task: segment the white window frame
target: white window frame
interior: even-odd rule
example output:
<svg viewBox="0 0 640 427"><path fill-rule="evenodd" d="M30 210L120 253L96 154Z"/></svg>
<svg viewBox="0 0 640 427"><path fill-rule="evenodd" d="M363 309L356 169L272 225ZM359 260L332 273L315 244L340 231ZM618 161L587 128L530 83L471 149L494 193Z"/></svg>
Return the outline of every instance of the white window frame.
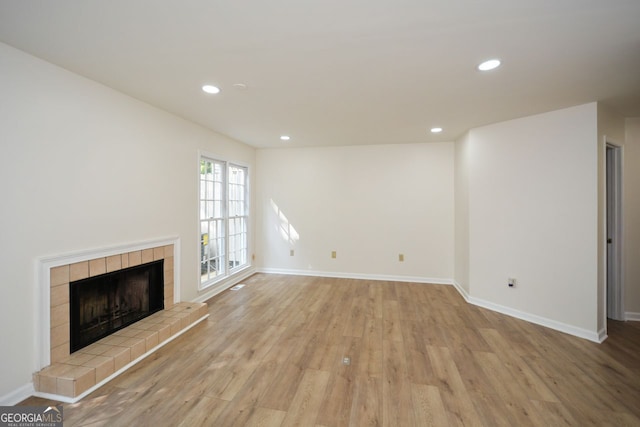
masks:
<svg viewBox="0 0 640 427"><path fill-rule="evenodd" d="M207 153L199 152L198 159L198 264L198 289L201 290L214 285L251 266L250 249L249 245L250 239L250 209L249 166L240 163L223 160L218 156L212 155ZM201 169L203 161L220 165L223 169L222 173L223 179L221 187L221 199L220 217L203 217L203 212L208 212L203 209L203 201L208 200L202 187L203 183ZM230 202L239 202L230 199L231 172L233 168L243 169L245 173L244 183L240 185L244 190L244 215L236 215L230 216ZM218 238L222 242L214 247L204 246L205 241L209 241L210 231L205 238L203 231L203 222L210 226L212 222L218 223L222 231ZM230 240L230 231L233 222L244 224L239 233L235 233L231 238L239 234L244 235L244 240L240 238L241 245L244 244L244 252L236 250L234 254L230 251L233 246ZM231 265L231 260L236 261L238 253L241 259L238 264ZM215 267L222 264L223 268L218 271ZM214 258L219 261L215 263L209 262ZM212 267L216 275L211 275ZM208 232L212 229L207 227Z"/></svg>

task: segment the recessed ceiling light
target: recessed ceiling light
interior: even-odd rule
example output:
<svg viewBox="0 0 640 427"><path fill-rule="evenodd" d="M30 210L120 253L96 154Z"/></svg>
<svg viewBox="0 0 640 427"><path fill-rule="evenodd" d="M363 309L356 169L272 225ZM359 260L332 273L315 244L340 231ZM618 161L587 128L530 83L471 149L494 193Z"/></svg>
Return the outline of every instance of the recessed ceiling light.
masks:
<svg viewBox="0 0 640 427"><path fill-rule="evenodd" d="M244 90L247 89L247 85L243 83L234 83L232 86L236 89L240 90Z"/></svg>
<svg viewBox="0 0 640 427"><path fill-rule="evenodd" d="M485 61L478 65L478 70L483 71L487 71L492 70L500 66L502 62L498 59L493 59Z"/></svg>
<svg viewBox="0 0 640 427"><path fill-rule="evenodd" d="M433 133L439 133L443 131L443 128L439 127L434 127L429 130Z"/></svg>
<svg viewBox="0 0 640 427"><path fill-rule="evenodd" d="M283 141L288 141L290 140L290 136L285 135L281 135L283 136L280 136L280 139Z"/></svg>
<svg viewBox="0 0 640 427"><path fill-rule="evenodd" d="M220 90L218 87L211 85L204 85L203 87L202 85L202 90L207 93L212 94L216 94L220 92Z"/></svg>

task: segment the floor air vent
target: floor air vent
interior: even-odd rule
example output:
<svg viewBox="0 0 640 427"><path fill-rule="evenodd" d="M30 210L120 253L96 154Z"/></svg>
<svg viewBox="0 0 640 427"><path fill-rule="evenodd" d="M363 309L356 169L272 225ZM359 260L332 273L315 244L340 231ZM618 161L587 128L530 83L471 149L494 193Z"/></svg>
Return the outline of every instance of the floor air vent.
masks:
<svg viewBox="0 0 640 427"><path fill-rule="evenodd" d="M236 285L230 288L231 291L235 291L239 290L245 286L245 284L240 284Z"/></svg>

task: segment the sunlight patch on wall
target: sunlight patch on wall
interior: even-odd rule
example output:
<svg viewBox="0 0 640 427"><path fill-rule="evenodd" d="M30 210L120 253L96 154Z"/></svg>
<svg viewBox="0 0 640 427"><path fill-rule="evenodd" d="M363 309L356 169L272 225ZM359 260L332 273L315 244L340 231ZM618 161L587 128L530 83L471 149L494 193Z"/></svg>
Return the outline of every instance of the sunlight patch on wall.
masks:
<svg viewBox="0 0 640 427"><path fill-rule="evenodd" d="M270 202L271 206L279 221L276 227L280 235L284 241L292 245L299 240L300 236L296 230L291 224L286 216L280 209L276 203L271 198Z"/></svg>

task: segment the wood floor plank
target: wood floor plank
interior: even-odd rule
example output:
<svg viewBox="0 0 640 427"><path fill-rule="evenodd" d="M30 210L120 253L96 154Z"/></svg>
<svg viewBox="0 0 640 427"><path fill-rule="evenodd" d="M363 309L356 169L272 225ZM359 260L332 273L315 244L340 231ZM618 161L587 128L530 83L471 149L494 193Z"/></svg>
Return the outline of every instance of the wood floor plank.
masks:
<svg viewBox="0 0 640 427"><path fill-rule="evenodd" d="M368 300L367 311L366 313L369 318L383 318L383 288L384 284L380 282L374 282L368 284Z"/></svg>
<svg viewBox="0 0 640 427"><path fill-rule="evenodd" d="M305 372L301 382L284 419L282 425L283 427L313 425L318 415L329 378L330 374L328 372L308 369Z"/></svg>
<svg viewBox="0 0 640 427"><path fill-rule="evenodd" d="M569 411L564 406L564 405L558 402L553 402L532 400L532 403L545 420L545 425L556 426L574 426L579 424L573 417Z"/></svg>
<svg viewBox="0 0 640 427"><path fill-rule="evenodd" d="M206 390L204 394L224 400L231 401L256 369L259 365L255 364L240 364L228 365L218 370L214 371L212 380Z"/></svg>
<svg viewBox="0 0 640 427"><path fill-rule="evenodd" d="M525 425L541 425L544 421L538 412L529 400L527 394L514 376L511 375L495 353L481 352L473 352L475 357L490 383L492 388L502 401L509 411L514 425L524 426Z"/></svg>
<svg viewBox="0 0 640 427"><path fill-rule="evenodd" d="M386 398L383 401L383 426L394 426L409 425L411 421L411 384L408 377L407 362L404 356L405 352L402 341L387 340L383 340L383 355L384 359L383 372L383 394Z"/></svg>
<svg viewBox="0 0 640 427"><path fill-rule="evenodd" d="M259 403L266 394L269 388L273 382L278 380L277 375L279 371L277 366L273 363L264 366L265 369L255 370L252 375L246 382L238 394L238 398L232 399L219 414L212 425L237 426L243 426L249 423L251 419L259 408ZM269 411L273 411L274 414L278 413L287 414L283 411L273 410L266 408L262 408L265 415ZM254 418L254 423L258 422L262 417ZM272 419L270 423L275 422Z"/></svg>
<svg viewBox="0 0 640 427"><path fill-rule="evenodd" d="M527 397L530 399L540 400L550 402L559 402L557 397L546 385L543 380L536 375L520 358L511 348L508 342L499 332L494 329L486 329L482 328L480 332L484 339L489 345L493 353L497 355L511 375L522 383L522 387L527 391Z"/></svg>
<svg viewBox="0 0 640 427"><path fill-rule="evenodd" d="M349 425L354 396L355 381L351 378L334 373L330 377L326 390L322 405L316 420L316 424L328 427L335 426L345 426Z"/></svg>
<svg viewBox="0 0 640 427"><path fill-rule="evenodd" d="M383 324L384 322L383 338L384 340L403 341L402 330L402 325L399 304L397 300L383 300Z"/></svg>
<svg viewBox="0 0 640 427"><path fill-rule="evenodd" d="M262 407L284 411L288 411L292 400L297 391L304 374L305 369L296 364L284 363L277 371L276 380L270 385L265 394L258 403Z"/></svg>
<svg viewBox="0 0 640 427"><path fill-rule="evenodd" d="M438 382L436 384L440 391L450 420L454 425L480 425L479 418L472 401L448 348L427 346L427 351L429 355L434 372Z"/></svg>
<svg viewBox="0 0 640 427"><path fill-rule="evenodd" d="M365 314L367 302L367 299L360 297L352 298L352 303L350 308L348 317L345 325L343 334L344 336L361 337L364 331L365 321Z"/></svg>
<svg viewBox="0 0 640 427"><path fill-rule="evenodd" d="M325 333L318 336L317 340L314 341L312 351L307 363L304 365L312 369L330 371L334 369L338 364L341 357L341 341L330 335Z"/></svg>
<svg viewBox="0 0 640 427"><path fill-rule="evenodd" d="M214 421L225 408L228 403L227 401L206 396L202 396L198 402L186 416L176 425L180 427L202 426L209 425L215 425Z"/></svg>
<svg viewBox="0 0 640 427"><path fill-rule="evenodd" d="M368 318L365 324L365 329L362 340L360 357L358 366L359 370L359 376L364 377L382 378L383 366L383 353L382 348L383 326L383 322L382 318L375 317L373 318Z"/></svg>
<svg viewBox="0 0 640 427"><path fill-rule="evenodd" d="M453 286L269 274L257 274L243 281L246 286L238 291L225 291L208 301L210 317L76 404L64 404L65 426L265 426L297 425L310 426L413 426L436 425L467 426L561 425L640 425L640 322L609 322L609 338L600 345L465 303ZM29 398L20 404L47 405L56 403L47 399ZM351 365L341 363L344 356L350 357Z"/></svg>
<svg viewBox="0 0 640 427"><path fill-rule="evenodd" d="M270 409L258 407L244 425L244 426L249 427L277 427L281 426L286 415L286 412Z"/></svg>
<svg viewBox="0 0 640 427"><path fill-rule="evenodd" d="M360 371L361 356L363 353L361 349L362 343L362 338L342 337L340 345L338 348L338 357L334 359L333 364L330 368L331 375L326 390L322 405L317 420L317 424L325 426L341 426L348 425L354 398L354 388L356 379ZM347 356L350 360L350 364L344 364L342 359Z"/></svg>
<svg viewBox="0 0 640 427"><path fill-rule="evenodd" d="M411 388L414 420L414 425L419 426L443 426L448 424L447 414L438 388L434 386L412 384Z"/></svg>
<svg viewBox="0 0 640 427"><path fill-rule="evenodd" d="M365 426L378 427L383 425L382 407L383 395L383 388L381 379L373 377L360 378L356 381L354 389L354 398L351 410L350 422L349 426Z"/></svg>

